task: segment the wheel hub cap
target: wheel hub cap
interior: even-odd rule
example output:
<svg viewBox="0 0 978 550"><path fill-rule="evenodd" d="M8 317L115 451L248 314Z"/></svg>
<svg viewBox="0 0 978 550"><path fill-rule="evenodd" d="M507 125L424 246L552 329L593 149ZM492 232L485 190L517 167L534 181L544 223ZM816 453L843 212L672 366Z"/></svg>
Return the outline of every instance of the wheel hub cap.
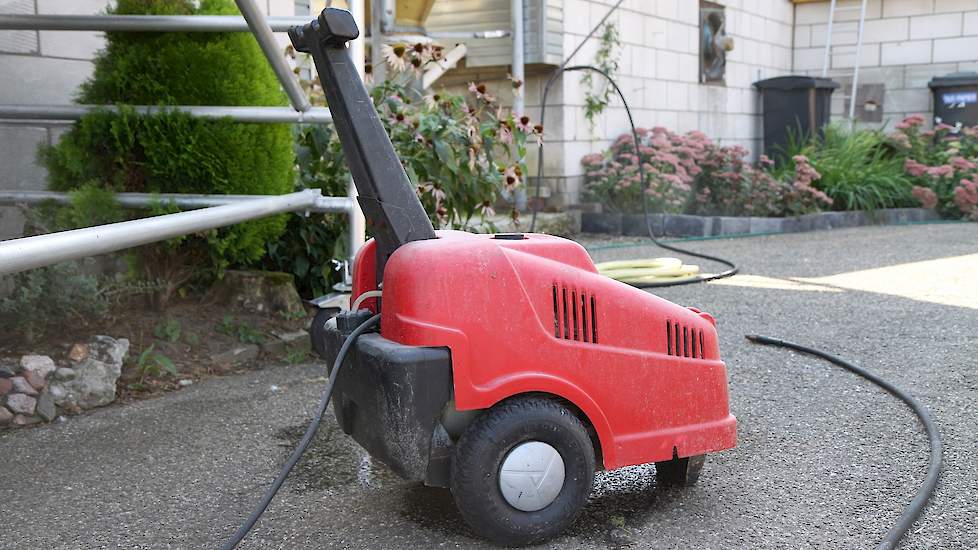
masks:
<svg viewBox="0 0 978 550"><path fill-rule="evenodd" d="M501 492L505 500L516 509L527 512L537 511L543 509L555 500L562 488L565 476L564 463L559 453L549 444L537 441L530 441L518 445L511 450L504 459L500 469L499 483Z"/></svg>

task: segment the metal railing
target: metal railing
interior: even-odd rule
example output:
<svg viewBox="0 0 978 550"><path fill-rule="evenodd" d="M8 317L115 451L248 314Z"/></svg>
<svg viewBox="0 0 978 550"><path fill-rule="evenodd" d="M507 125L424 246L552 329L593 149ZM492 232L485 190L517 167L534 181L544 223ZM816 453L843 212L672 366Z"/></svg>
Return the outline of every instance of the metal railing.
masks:
<svg viewBox="0 0 978 550"><path fill-rule="evenodd" d="M137 209L151 208L156 205L171 205L184 209L195 209L232 204L269 198L269 195L229 195L161 193L116 193L113 197L122 208ZM0 205L35 205L47 202L53 202L61 204L71 204L71 197L69 193L49 191L8 191L0 190ZM319 194L311 204L301 209L307 212L348 214L354 206L354 200L348 197L337 197L323 196Z"/></svg>
<svg viewBox="0 0 978 550"><path fill-rule="evenodd" d="M290 194L243 200L196 210L92 227L4 241L0 241L0 275L9 274L53 264L112 252L283 213L315 209L321 200L333 197L322 197L320 190L306 190Z"/></svg>
<svg viewBox="0 0 978 550"><path fill-rule="evenodd" d="M197 210L113 224L0 242L0 275L110 252L290 211L313 211L348 214L350 260L365 241L365 219L355 199L356 190L351 180L348 197L323 197L317 189L279 196L180 195L118 194L116 199L125 207L142 208L160 200L185 208L201 208ZM130 106L137 114L149 115L176 110L201 118L225 118L248 123L328 123L333 120L328 109L312 106L299 85L272 34L308 22L306 17L266 17L251 0L235 0L243 16L27 15L0 14L0 30L42 30L132 32L252 32L290 101L292 108L269 106ZM120 109L115 106L80 105L0 105L0 121L74 121L97 109ZM523 78L523 0L511 0L513 32L498 31L427 33L430 38L497 38L510 35L514 42L512 71L516 78ZM69 195L42 191L0 191L0 204L34 204L47 200L69 202ZM429 85L466 53L462 45L451 53L452 58L423 79ZM359 28L364 29L364 0L348 0L348 6ZM363 35L351 43L353 58L357 59L362 79ZM379 55L382 38L376 16L373 36L375 56ZM521 97L513 106L521 114L523 105Z"/></svg>
<svg viewBox="0 0 978 550"><path fill-rule="evenodd" d="M305 111L297 111L289 107L235 106L126 106L138 114L150 115L173 111L183 112L197 118L212 118L216 119L228 117L238 122L255 123L330 123L332 119L329 109L322 107L312 107ZM0 105L0 120L48 120L75 121L95 110L118 110L123 107L116 106L83 105Z"/></svg>
<svg viewBox="0 0 978 550"><path fill-rule="evenodd" d="M364 218L355 200L355 189L351 183L349 197L324 197L319 190L308 190L281 196L205 195L120 193L115 197L123 207L144 209L157 201L195 210L88 228L9 240L0 242L0 275L111 252L287 212L303 211L346 214L349 222L349 247L351 259L365 240ZM199 118L226 118L247 123L330 123L332 119L328 109L311 105L284 57L272 33L307 23L309 17L280 17L269 19L258 9L253 0L235 0L243 16L122 16L0 15L0 30L43 30L138 32L252 32L291 103L291 107L263 106L131 106L137 114L148 115L177 110ZM0 120L77 120L96 109L120 109L115 106L81 105L0 105ZM65 203L70 200L67 194L42 191L0 191L0 204L34 204L50 200ZM350 0L349 6L359 25L363 24L363 0ZM361 37L351 47L363 50Z"/></svg>

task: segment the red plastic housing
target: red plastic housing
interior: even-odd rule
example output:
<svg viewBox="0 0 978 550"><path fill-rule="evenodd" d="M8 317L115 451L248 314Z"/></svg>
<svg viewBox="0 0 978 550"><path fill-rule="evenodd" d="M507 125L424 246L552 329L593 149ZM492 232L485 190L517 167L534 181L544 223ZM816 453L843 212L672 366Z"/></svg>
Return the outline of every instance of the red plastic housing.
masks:
<svg viewBox="0 0 978 550"><path fill-rule="evenodd" d="M698 455L736 446L736 419L729 413L726 368L719 355L715 321L711 315L681 306L598 274L586 250L575 242L547 235L529 234L515 241L456 231L438 231L438 239L411 242L397 249L385 265L381 327L383 337L405 345L448 347L451 351L455 405L458 410L484 409L517 394L540 392L555 395L577 406L597 432L605 469L670 459ZM353 297L376 288L374 244L371 240L357 255L354 268ZM371 298L362 305L376 312L377 301Z"/></svg>

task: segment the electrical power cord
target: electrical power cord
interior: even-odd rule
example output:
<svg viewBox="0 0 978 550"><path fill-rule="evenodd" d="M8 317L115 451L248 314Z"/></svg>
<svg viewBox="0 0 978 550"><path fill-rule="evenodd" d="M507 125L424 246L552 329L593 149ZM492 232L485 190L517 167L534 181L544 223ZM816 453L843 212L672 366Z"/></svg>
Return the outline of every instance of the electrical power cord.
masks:
<svg viewBox="0 0 978 550"><path fill-rule="evenodd" d="M915 414L923 425L928 436L930 444L930 460L927 474L916 495L903 511L896 522L888 531L876 550L891 550L896 548L900 541L919 516L937 485L940 474L942 459L942 444L936 424L928 410L911 395L879 376L841 358L814 348L765 336L747 335L747 339L754 343L771 346L783 347L824 359L853 373L880 387L905 403Z"/></svg>
<svg viewBox="0 0 978 550"><path fill-rule="evenodd" d="M728 267L720 273L708 275L696 275L699 271L698 266L687 266L674 275L664 275L661 269L663 259L645 260L636 260L629 268L629 273L619 273L616 279L639 288L657 288L707 282L732 276L740 270L735 264L723 258L692 251L667 244L661 241L655 236L647 200L643 197L642 203L647 232L650 239L656 246L666 250L719 263ZM548 95L551 88L561 73L575 71L591 71L602 75L614 89L624 106L637 152L640 142L632 114L625 96L615 81L606 71L591 65L561 66L545 85L541 103L541 125L544 122ZM535 195L540 196L540 188L543 177L543 147L541 142L539 149L538 169ZM640 179L644 189L648 189L648 183L641 160L637 166ZM533 233L537 215L537 206L534 200L530 229ZM598 264L599 273L604 268L609 272L622 266L612 267Z"/></svg>
<svg viewBox="0 0 978 550"><path fill-rule="evenodd" d="M317 431L332 395L338 373L348 353L350 348L361 335L377 325L380 321L380 314L376 314L357 327L344 341L335 360L327 383L312 419L303 437L282 468L273 483L266 491L258 505L246 520L237 530L229 541L222 546L222 550L233 550L246 537L273 499L289 474L306 450L311 442Z"/></svg>

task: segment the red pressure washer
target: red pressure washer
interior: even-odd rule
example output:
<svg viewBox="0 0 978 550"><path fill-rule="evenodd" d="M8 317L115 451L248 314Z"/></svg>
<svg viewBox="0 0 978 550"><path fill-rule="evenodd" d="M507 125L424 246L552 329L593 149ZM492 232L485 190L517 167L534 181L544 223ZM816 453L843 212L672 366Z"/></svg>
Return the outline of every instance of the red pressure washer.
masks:
<svg viewBox="0 0 978 550"><path fill-rule="evenodd" d="M451 489L461 515L477 534L500 544L523 545L554 537L575 520L592 489L594 472L653 462L660 483L694 483L707 453L735 447L736 419L729 413L726 367L720 359L715 319L705 312L680 306L599 274L585 249L573 241L542 234L479 234L434 230L378 117L346 46L360 34L350 12L328 8L313 22L288 32L295 49L313 55L342 146L374 237L359 252L354 260L352 293L361 303L313 330L334 365L320 415L334 386L333 405L338 424L373 456L405 479Z"/></svg>

